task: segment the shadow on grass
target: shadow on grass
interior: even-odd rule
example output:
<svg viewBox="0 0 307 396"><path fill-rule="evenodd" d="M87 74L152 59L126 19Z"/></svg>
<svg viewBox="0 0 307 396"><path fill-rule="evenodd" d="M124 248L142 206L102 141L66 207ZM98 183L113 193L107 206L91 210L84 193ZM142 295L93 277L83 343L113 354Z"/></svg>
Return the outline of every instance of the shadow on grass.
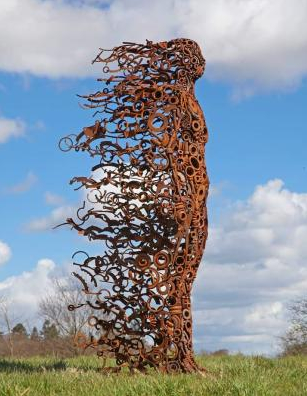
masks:
<svg viewBox="0 0 307 396"><path fill-rule="evenodd" d="M17 361L12 360L0 359L0 372L6 372L10 373L15 372L25 372L29 373L34 372L57 371L61 371L66 370L68 366L67 365L64 361L60 361L52 363L39 365Z"/></svg>

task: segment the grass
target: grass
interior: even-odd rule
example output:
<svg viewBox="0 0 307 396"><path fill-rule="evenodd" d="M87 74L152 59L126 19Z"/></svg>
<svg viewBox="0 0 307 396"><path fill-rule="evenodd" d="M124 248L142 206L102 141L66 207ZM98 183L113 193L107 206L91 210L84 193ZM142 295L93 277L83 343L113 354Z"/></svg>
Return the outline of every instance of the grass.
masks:
<svg viewBox="0 0 307 396"><path fill-rule="evenodd" d="M131 375L127 372L108 375L97 372L102 362L95 357L82 357L70 359L40 358L16 359L0 359L0 396L103 396L213 396L217 395L226 396L271 396L275 395L290 396L307 396L307 357L293 357L269 359L264 357L224 356L209 356L198 358L200 364L208 369L212 375L205 377L197 375L162 375L153 371L146 375Z"/></svg>

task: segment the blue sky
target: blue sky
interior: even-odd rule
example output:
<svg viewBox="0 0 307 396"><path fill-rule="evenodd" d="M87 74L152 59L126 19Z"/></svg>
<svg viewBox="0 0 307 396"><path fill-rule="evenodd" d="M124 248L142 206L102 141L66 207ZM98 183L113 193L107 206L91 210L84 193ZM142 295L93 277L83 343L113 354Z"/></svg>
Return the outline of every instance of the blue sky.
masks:
<svg viewBox="0 0 307 396"><path fill-rule="evenodd" d="M35 317L36 304L54 274L63 266L69 269L70 258L73 252L88 245L82 238L67 229L50 230L52 226L71 213L82 197L68 183L73 176L89 175L91 163L85 154L63 153L57 147L59 139L66 134L79 132L83 126L92 124L92 111L80 109L76 95L97 91L99 70L89 64L100 46L107 47L126 41L160 40L186 36L199 41L207 61L207 71L197 86L197 96L204 111L210 134L205 154L212 188L209 203L210 224L208 246L194 293L195 343L197 349L228 348L233 351L272 353L276 350L275 338L287 325L286 303L292 299L303 294L307 284L307 252L305 247L307 207L306 189L307 171L306 147L307 99L306 65L307 31L300 16L307 10L307 1L300 0L290 10L285 1L274 0L268 1L219 1L213 4L208 1L152 1L145 15L142 1L83 1L77 2L26 0L4 0L0 6L0 150L1 169L0 190L2 228L0 234L0 292L16 300L16 309ZM20 14L29 17L28 26L23 26ZM285 38L283 28L286 19L289 27ZM173 16L171 21L166 17L167 13ZM159 27L153 20L159 18Z"/></svg>

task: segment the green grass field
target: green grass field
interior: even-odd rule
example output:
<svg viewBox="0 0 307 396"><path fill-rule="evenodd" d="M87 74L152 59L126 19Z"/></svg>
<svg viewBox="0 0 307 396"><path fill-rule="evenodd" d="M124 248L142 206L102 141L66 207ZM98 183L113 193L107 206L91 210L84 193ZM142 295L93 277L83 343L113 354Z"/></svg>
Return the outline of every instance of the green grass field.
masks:
<svg viewBox="0 0 307 396"><path fill-rule="evenodd" d="M93 396L192 396L236 395L245 396L279 395L286 396L307 396L307 357L294 357L275 359L269 359L261 357L226 356L219 357L210 356L199 358L199 362L209 370L210 376L202 377L198 375L162 375L153 371L146 375L137 374L131 375L127 372L107 375L98 372L97 368L101 366L101 361L95 357L83 357L72 359L35 358L23 359L0 359L0 396L47 396L51 395L58 396L62 395Z"/></svg>

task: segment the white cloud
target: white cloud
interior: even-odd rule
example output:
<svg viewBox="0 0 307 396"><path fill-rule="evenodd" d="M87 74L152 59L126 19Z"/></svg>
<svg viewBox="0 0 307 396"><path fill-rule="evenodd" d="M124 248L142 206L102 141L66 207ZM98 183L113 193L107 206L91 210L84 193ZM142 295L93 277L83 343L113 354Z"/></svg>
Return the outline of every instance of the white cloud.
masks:
<svg viewBox="0 0 307 396"><path fill-rule="evenodd" d="M203 48L208 61L208 71L213 78L237 82L245 95L251 95L258 85L263 88L284 87L292 87L299 83L307 71L307 28L304 22L304 17L307 11L307 1L301 0L291 3L286 0L223 0L211 1L191 0L186 3L185 11L181 15L182 32L199 41ZM247 85L242 87L242 83Z"/></svg>
<svg viewBox="0 0 307 396"><path fill-rule="evenodd" d="M49 215L38 218L32 220L28 223L24 227L26 231L34 232L47 231L51 231L53 227L54 227L66 221L67 218L75 215L76 208L68 205L63 205L65 206L60 206L51 211Z"/></svg>
<svg viewBox="0 0 307 396"><path fill-rule="evenodd" d="M85 201L85 207L80 211L80 215L84 214L88 210L94 208L101 211L102 206L97 200L95 196L98 192L94 189L82 189L81 194L79 194L79 203L74 205L64 204L64 200L61 196L48 192L45 193L45 202L50 205L58 206L51 211L48 215L33 219L27 223L23 228L27 231L34 232L51 231L53 227L65 222L67 218L73 218L78 223L77 212ZM91 178L98 180L102 179L105 175L104 170L100 169L91 174ZM111 185L107 185L100 190L109 192L112 191L116 191L115 187ZM95 219L92 218L92 223L95 223Z"/></svg>
<svg viewBox="0 0 307 396"><path fill-rule="evenodd" d="M111 47L125 41L144 42L147 38L155 41L166 40L176 37L189 37L198 41L203 48L208 67L207 76L216 79L229 81L236 86L235 97L252 95L257 89L284 88L292 88L299 84L307 72L307 26L304 21L307 10L307 0L297 0L293 3L286 0L159 0L146 1L136 0L129 2L122 0L105 1L89 0L70 2L51 0L2 0L0 7L0 36L7 38L1 41L0 48L1 54L0 69L12 72L28 72L35 75L53 77L89 76L96 73L90 63L99 47Z"/></svg>
<svg viewBox="0 0 307 396"><path fill-rule="evenodd" d="M36 175L32 172L28 172L25 178L20 182L16 184L11 186L4 189L4 192L10 194L18 194L23 193L30 190L37 181L38 179Z"/></svg>
<svg viewBox="0 0 307 396"><path fill-rule="evenodd" d="M16 119L11 119L3 117L0 116L0 144L2 143L6 143L10 138L15 137L19 137L24 135L26 127L24 122L22 120ZM0 7L1 9L1 4Z"/></svg>
<svg viewBox="0 0 307 396"><path fill-rule="evenodd" d="M0 266L4 264L10 259L12 254L11 251L11 250L8 244L0 240Z"/></svg>
<svg viewBox="0 0 307 396"><path fill-rule="evenodd" d="M221 181L221 182L214 184L210 184L209 192L209 196L210 198L214 197L215 198L222 195L222 192L223 194L225 190L228 190L232 188L232 186L230 182L226 181Z"/></svg>
<svg viewBox="0 0 307 396"><path fill-rule="evenodd" d="M49 205L59 205L63 204L64 200L64 198L56 194L54 194L50 192L46 192L45 195L45 202Z"/></svg>
<svg viewBox="0 0 307 396"><path fill-rule="evenodd" d="M74 205L64 204L64 199L58 195L48 192L45 193L45 202L50 205L58 206L51 211L48 215L33 219L26 224L25 223L24 230L32 232L51 231L53 227L65 222L68 217L74 218L78 222L76 215L79 208L85 201L85 206L83 210L80 211L80 214L85 213L89 209L95 208L98 210L102 210L102 205L98 203L95 196L98 192L94 189L82 189L81 194L79 194L80 203ZM105 176L105 170L99 169L94 172L91 176L92 179L99 180ZM108 185L103 187L101 191L116 191L115 187L111 185ZM92 219L94 223L96 219Z"/></svg>
<svg viewBox="0 0 307 396"><path fill-rule="evenodd" d="M9 277L0 283L0 295L5 296L5 298L13 304L14 313L22 317L22 320L26 320L31 319L36 316L39 301L46 293L52 285L51 281L54 269L55 269L55 263L51 260L46 258L38 261L36 267L31 271L26 271L18 275Z"/></svg>
<svg viewBox="0 0 307 396"><path fill-rule="evenodd" d="M257 186L254 192L247 201L233 204L228 213L219 224L209 229L209 238L203 261L199 271L194 290L194 301L196 328L196 346L211 349L226 348L248 352L275 352L278 342L277 337L287 328L287 304L295 298L306 295L307 285L307 194L291 192L284 187L281 180L272 180L264 185Z"/></svg>
<svg viewBox="0 0 307 396"><path fill-rule="evenodd" d="M219 263L228 262L230 257L238 264L245 262L247 257L255 261L265 258L276 258L283 260L293 261L298 254L307 254L307 248L302 239L306 236L307 228L307 194L300 194L291 192L284 188L281 180L271 180L265 185L257 187L254 193L247 202L237 204L220 226L212 229L210 237L210 248L207 254L207 259L213 263L217 259Z"/></svg>

